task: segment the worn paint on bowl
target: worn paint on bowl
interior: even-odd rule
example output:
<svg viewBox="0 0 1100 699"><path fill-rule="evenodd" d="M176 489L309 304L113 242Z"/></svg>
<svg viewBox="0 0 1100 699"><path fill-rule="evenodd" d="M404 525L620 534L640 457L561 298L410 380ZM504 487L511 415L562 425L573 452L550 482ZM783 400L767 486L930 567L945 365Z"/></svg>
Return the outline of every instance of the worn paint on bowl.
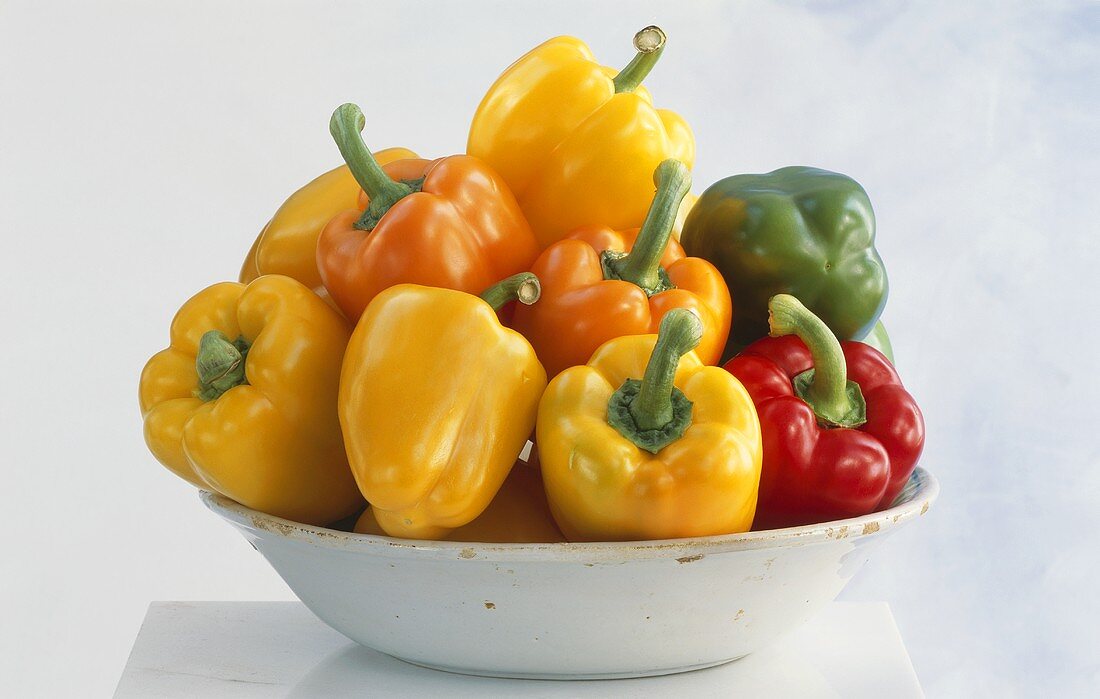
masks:
<svg viewBox="0 0 1100 699"><path fill-rule="evenodd" d="M862 517L807 526L732 535L660 541L535 544L496 544L404 540L307 526L263 514L208 491L201 494L205 504L239 529L318 618L354 641L412 663L460 673L508 677L569 679L614 678L667 674L715 665L745 656L799 626L836 597L884 536L926 513L938 494L938 481L920 467L891 508Z"/></svg>

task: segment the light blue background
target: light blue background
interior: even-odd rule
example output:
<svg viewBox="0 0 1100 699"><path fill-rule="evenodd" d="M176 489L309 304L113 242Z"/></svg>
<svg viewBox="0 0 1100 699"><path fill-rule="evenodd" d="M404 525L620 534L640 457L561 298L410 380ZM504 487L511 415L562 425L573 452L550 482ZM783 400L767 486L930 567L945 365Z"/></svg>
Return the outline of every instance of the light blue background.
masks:
<svg viewBox="0 0 1100 699"><path fill-rule="evenodd" d="M135 396L139 367L166 342L168 318L185 298L208 283L234 277L253 236L284 196L338 159L325 127L331 108L349 99L363 105L371 145L405 145L429 156L460 152L475 105L501 68L552 34L579 34L611 65L626 63L634 30L656 21L669 33L669 49L647 83L660 106L676 109L692 123L698 143L696 192L722 176L802 163L845 172L863 183L874 204L892 289L885 315L903 376L927 417L928 441L923 464L942 480L943 495L932 513L885 544L845 594L848 599L888 600L929 696L1075 695L1099 686L1100 460L1096 370L1100 160L1100 5L1080 2L672 3L157 3L36 3L6 0L0 6L0 229L3 240L0 447L5 478L0 672L13 695L106 693L113 687L147 602L153 599L281 599L290 592L236 534L203 510L193 492L154 463L143 446Z"/></svg>

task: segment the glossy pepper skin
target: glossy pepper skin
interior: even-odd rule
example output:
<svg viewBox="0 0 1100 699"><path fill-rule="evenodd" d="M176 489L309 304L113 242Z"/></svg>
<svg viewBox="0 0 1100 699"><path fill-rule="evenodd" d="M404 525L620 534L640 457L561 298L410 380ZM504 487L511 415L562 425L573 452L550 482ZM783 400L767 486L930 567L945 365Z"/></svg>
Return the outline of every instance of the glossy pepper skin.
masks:
<svg viewBox="0 0 1100 699"><path fill-rule="evenodd" d="M569 540L647 540L725 534L748 530L753 520L761 465L760 427L749 395L736 379L719 367L706 367L690 349L703 329L690 310L675 309L665 317L658 335L627 336L611 340L597 351L586 366L570 367L552 380L540 403L537 427L539 457L550 508L560 528Z"/></svg>
<svg viewBox="0 0 1100 699"><path fill-rule="evenodd" d="M564 541L564 537L558 529L550 513L539 469L517 461L499 490L486 509L471 522L449 532L447 539L453 541L493 543L554 543ZM358 533L378 535L385 535L385 531L378 524L372 511L369 507L359 518L354 529Z"/></svg>
<svg viewBox="0 0 1100 699"><path fill-rule="evenodd" d="M142 371L139 393L146 443L156 458L170 470L198 487L214 490L253 509L306 524L325 525L357 512L363 506L346 458L337 415L339 368L350 333L345 320L308 288L287 276L267 275L247 285L228 282L210 286L187 301L172 321L169 347L153 356Z"/></svg>
<svg viewBox="0 0 1100 699"><path fill-rule="evenodd" d="M412 283L477 293L505 277L528 269L540 250L530 228L506 184L487 164L471 156L459 155L434 160L399 160L379 167L359 137L365 119L357 106L348 104L336 109L329 127L350 168L365 192L364 208L353 208L336 215L321 232L317 242L317 266L326 288L346 317L356 320L378 292L400 283Z"/></svg>
<svg viewBox="0 0 1100 699"><path fill-rule="evenodd" d="M642 229L616 231L607 226L589 226L574 231L571 236L548 247L531 267L542 283L543 293L538 305L516 307L513 326L530 340L550 377L569 367L583 365L598 347L617 336L655 333L667 311L676 308L693 309L703 322L703 335L695 354L706 364L717 364L725 345L732 311L729 291L718 270L704 259L685 257L681 246L670 238L670 228L678 206L691 182L686 167L674 159L663 162L652 175L658 191Z"/></svg>
<svg viewBox="0 0 1100 699"><path fill-rule="evenodd" d="M882 353L859 341L838 342L826 326L792 296L780 295L771 301L773 335L751 345L724 367L744 384L758 410L764 442L764 457L755 529L793 526L857 516L889 506L908 480L922 451L925 437L924 424L919 407L904 387L895 369Z"/></svg>
<svg viewBox="0 0 1100 699"><path fill-rule="evenodd" d="M582 226L601 222L617 230L641 226L652 197L651 173L660 162L672 157L692 167L695 153L694 136L685 120L671 111L654 109L650 93L640 85L663 51L665 37L659 28L649 26L635 36L636 58L621 72L599 64L582 40L566 36L550 39L513 63L491 87L474 115L466 152L487 162L503 177L516 197L543 248Z"/></svg>
<svg viewBox="0 0 1100 699"><path fill-rule="evenodd" d="M340 377L339 414L353 474L381 526L390 536L436 540L479 517L494 497L533 430L538 402L546 383L545 372L525 338L501 325L494 309L515 296L525 303L537 298L537 279L522 273L485 292L487 300L458 291L405 284L382 291L364 312L351 338Z"/></svg>
<svg viewBox="0 0 1100 699"><path fill-rule="evenodd" d="M711 261L721 271L736 302L726 356L768 334L768 300L778 293L795 295L842 339L861 339L872 330L887 300L888 286L886 271L874 246L875 220L869 199L860 184L845 175L809 167L786 167L767 174L738 175L720 180L703 193L687 218L680 241L688 253Z"/></svg>
<svg viewBox="0 0 1100 699"><path fill-rule="evenodd" d="M291 277L327 297L317 265L317 240L322 229L340 212L358 207L361 190L346 164L322 174L292 194L278 209L255 240L242 266L239 277L239 282L248 283L265 274L279 274ZM375 159L382 165L398 160L417 158L416 154L404 148L389 148L374 153Z"/></svg>

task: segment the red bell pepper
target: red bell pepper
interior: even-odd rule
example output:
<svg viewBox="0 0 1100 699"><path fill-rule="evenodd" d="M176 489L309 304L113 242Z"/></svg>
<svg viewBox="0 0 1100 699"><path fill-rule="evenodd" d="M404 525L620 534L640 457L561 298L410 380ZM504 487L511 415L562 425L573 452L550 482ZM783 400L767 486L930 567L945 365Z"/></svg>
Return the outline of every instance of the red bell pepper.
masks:
<svg viewBox="0 0 1100 699"><path fill-rule="evenodd" d="M769 301L770 336L752 343L724 366L743 383L757 408L763 436L763 458L758 505L753 529L763 529L799 525L863 515L889 505L905 485L922 451L926 434L922 414L889 361L877 350L859 341L839 342L828 327L793 296L780 293Z"/></svg>

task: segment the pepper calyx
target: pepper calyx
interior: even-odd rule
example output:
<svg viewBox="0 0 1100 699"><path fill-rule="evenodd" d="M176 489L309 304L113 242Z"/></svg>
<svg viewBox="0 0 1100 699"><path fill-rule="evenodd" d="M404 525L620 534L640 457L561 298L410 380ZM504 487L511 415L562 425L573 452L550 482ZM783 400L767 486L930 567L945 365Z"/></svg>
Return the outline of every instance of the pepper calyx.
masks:
<svg viewBox="0 0 1100 699"><path fill-rule="evenodd" d="M605 280L620 280L627 281L621 275L616 263L627 256L627 252L611 250L604 250L600 255L600 262ZM637 285L649 296L675 288L666 270L659 266L655 272L658 281L650 287Z"/></svg>
<svg viewBox="0 0 1100 699"><path fill-rule="evenodd" d="M847 379L845 388L846 398L845 402L846 410L842 413L832 412L829 405L818 405L810 391L815 375L815 369L810 369L795 376L792 382L795 394L813 409L818 422L822 427L831 428L856 428L863 424L867 421L866 410L866 403L859 384Z"/></svg>
<svg viewBox="0 0 1100 699"><path fill-rule="evenodd" d="M635 379L627 379L621 387L612 395L608 405L608 423L642 449L655 454L682 436L691 423L693 404L679 388L673 387L670 397L672 415L668 422L656 428L644 429L638 425L631 411L631 407L641 390L642 381Z"/></svg>
<svg viewBox="0 0 1100 699"><path fill-rule="evenodd" d="M231 342L224 333L212 329L202 336L196 356L196 370L199 380L199 385L193 392L194 396L204 401L214 400L236 386L248 384L245 368L247 355L251 345L241 336Z"/></svg>
<svg viewBox="0 0 1100 699"><path fill-rule="evenodd" d="M410 188L412 193L416 193L422 191L426 176L413 179L403 179L399 181Z"/></svg>

